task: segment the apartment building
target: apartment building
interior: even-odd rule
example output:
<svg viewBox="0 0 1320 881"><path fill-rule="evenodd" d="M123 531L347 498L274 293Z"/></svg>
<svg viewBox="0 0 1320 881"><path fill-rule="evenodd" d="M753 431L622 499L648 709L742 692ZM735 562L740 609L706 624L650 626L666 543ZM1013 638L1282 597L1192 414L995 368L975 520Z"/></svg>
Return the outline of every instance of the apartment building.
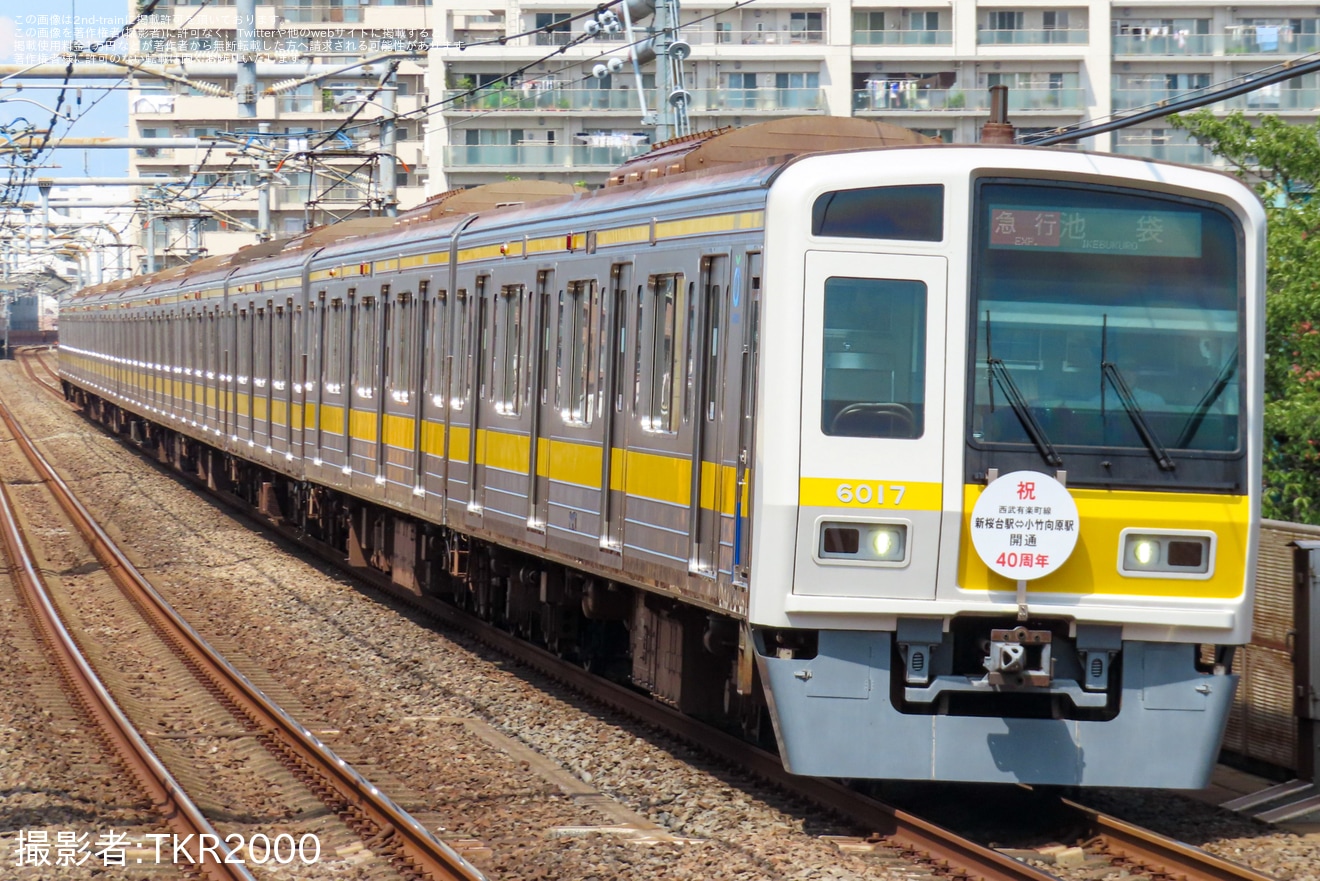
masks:
<svg viewBox="0 0 1320 881"><path fill-rule="evenodd" d="M988 114L988 87L999 84L1010 86L1010 117L1021 132L1046 130L1150 104L1316 51L1320 5L1312 3L1058 0L947 0L940 2L761 0L734 8L727 0L682 0L680 37L692 47L684 68L694 131L805 113L875 117L959 143L974 143ZM436 9L437 35L428 70L432 100L448 99L427 133L433 191L518 176L598 183L615 164L644 147L654 132L640 125L642 101L651 109L668 96L655 94L653 75L645 73L640 97L630 68L601 80L591 76L592 65L611 55L625 56L624 34L611 34L574 45L594 4L556 0L517 0L489 6L448 0ZM1159 121L1085 140L1083 147L1188 162L1208 162L1206 151ZM1320 85L1313 74L1215 105L1312 120L1320 107Z"/></svg>
<svg viewBox="0 0 1320 881"><path fill-rule="evenodd" d="M591 69L611 57L627 57L625 33L609 33L578 43L595 4L576 0L257 0L256 25L261 48L256 119L239 119L236 98L216 96L207 84L234 91L236 15L232 0L161 0L154 17L136 29L141 61L185 72L189 84L170 82L132 94L131 134L143 138L207 137L222 132L249 138L245 152L231 142L215 148L142 146L133 152L130 174L190 179L215 215L193 218L176 200L153 219L157 251L182 259L199 245L214 254L254 241L261 167L254 157L262 146L271 172L271 232L278 237L342 217L384 211L386 194L371 183L370 154L381 152L379 125L355 125L307 157L306 151L339 126L380 80L386 57L430 39L434 47L424 56L403 57L394 81L397 136L396 199L404 209L445 190L518 177L599 185L612 169L656 140L656 130L642 123L643 111L657 109L669 96L657 93L653 64L644 67L640 92L631 66L598 80ZM1010 117L1020 131L1045 130L1151 104L1314 52L1320 39L1320 4L1295 2L1103 0L910 0L759 0L736 7L730 0L682 0L679 35L692 49L683 67L693 131L796 115L854 115L882 119L957 143L974 143L988 114L988 87L1010 86ZM1209 162L1207 153L1167 124L1158 121L1085 140L1083 147L1179 161ZM1309 121L1320 115L1320 82L1312 74L1215 105ZM358 113L357 123L390 115L379 93ZM372 62L313 82L293 82L365 61ZM199 224L201 240L187 236Z"/></svg>
<svg viewBox="0 0 1320 881"><path fill-rule="evenodd" d="M414 114L425 102L425 56L414 49L429 42L437 12L427 0L257 0L255 26L259 51L255 118L240 118L235 89L237 70L237 11L232 0L161 0L153 15L134 30L136 54L129 60L179 76L187 82L143 78L141 90L130 93L130 138L162 139L163 147L141 146L130 152L129 175L189 180L207 210L199 212L186 198L152 206L153 236L139 229L140 245L153 238L159 266L196 256L199 247L213 255L256 242L261 181L269 179L269 232L277 238L338 219L384 213L392 200L405 207L424 200L427 169L423 148L423 125ZM382 147L380 121L396 115L394 191L379 180ZM166 139L211 138L221 133L231 137L213 148L171 146ZM392 60L400 64L387 89L372 94ZM359 107L352 125L325 141ZM299 82L327 71L338 72L317 81Z"/></svg>

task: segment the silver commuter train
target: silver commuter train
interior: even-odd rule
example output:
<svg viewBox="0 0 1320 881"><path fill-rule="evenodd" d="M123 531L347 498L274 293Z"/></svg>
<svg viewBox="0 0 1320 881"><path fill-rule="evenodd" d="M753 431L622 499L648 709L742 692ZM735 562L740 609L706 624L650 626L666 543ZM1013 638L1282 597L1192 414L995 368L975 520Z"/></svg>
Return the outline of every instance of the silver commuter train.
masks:
<svg viewBox="0 0 1320 881"><path fill-rule="evenodd" d="M1187 788L1205 785L1233 702L1232 647L1249 641L1259 501L1263 314L1263 211L1247 187L1217 172L1105 155L1027 148L905 146L798 157L670 176L541 203L439 216L324 242L325 232L81 293L66 304L60 365L70 396L181 467L237 492L416 591L449 593L493 619L620 676L687 711L740 723L753 736L768 715L786 767L805 775ZM1042 576L1005 577L1004 561L981 554L977 533L1010 547L1052 541L1038 516L972 518L1001 475L1028 473L1066 499L1072 553Z"/></svg>

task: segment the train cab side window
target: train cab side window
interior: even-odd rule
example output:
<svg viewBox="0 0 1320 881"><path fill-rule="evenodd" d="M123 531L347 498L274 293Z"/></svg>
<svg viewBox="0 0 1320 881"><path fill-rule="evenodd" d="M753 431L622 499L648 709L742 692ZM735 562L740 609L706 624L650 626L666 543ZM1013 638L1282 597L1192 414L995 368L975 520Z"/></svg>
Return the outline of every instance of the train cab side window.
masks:
<svg viewBox="0 0 1320 881"><path fill-rule="evenodd" d="M598 343L599 327L596 318L599 298L597 282L593 280L569 281L566 290L560 293L558 320L559 329L556 362L558 380L556 394L556 405L565 423L578 426L589 426L594 418L590 370L592 349Z"/></svg>
<svg viewBox="0 0 1320 881"><path fill-rule="evenodd" d="M813 206L812 221L812 234L816 236L938 242L943 240L943 219L944 187L940 185L913 185L863 188L826 193L817 198Z"/></svg>
<svg viewBox="0 0 1320 881"><path fill-rule="evenodd" d="M647 348L649 356L646 360L647 375L642 377L645 410L641 413L644 430L669 433L676 431L676 420L682 409L684 352L683 318L687 313L685 301L688 293L682 273L651 276L648 283L647 298L650 308L643 311L645 323L638 340Z"/></svg>
<svg viewBox="0 0 1320 881"><path fill-rule="evenodd" d="M824 296L824 329L821 428L825 435L878 438L918 438L923 434L927 287L922 281L836 277L826 280Z"/></svg>

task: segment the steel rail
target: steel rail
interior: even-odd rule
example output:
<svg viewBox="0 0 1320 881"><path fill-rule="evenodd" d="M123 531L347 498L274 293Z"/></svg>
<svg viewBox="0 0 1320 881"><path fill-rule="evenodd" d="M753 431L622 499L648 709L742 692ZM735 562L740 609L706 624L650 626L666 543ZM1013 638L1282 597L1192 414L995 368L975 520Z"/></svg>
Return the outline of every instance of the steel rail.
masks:
<svg viewBox="0 0 1320 881"><path fill-rule="evenodd" d="M636 720L662 730L716 757L873 831L891 845L936 865L946 874L986 881L1057 881L1057 877L993 849L984 847L926 820L856 792L832 780L802 777L785 772L779 757L685 715L645 695L596 676L447 603L403 590L375 570L349 564L343 554L259 513L236 496L207 489L195 476L181 473L153 459L147 459L173 477L184 477L238 514L317 554L321 559L422 612L442 624L466 632L515 661ZM1074 811L1113 856L1177 877L1202 881L1274 881L1269 876L1061 798L1062 807Z"/></svg>
<svg viewBox="0 0 1320 881"><path fill-rule="evenodd" d="M229 857L233 852L127 718L81 652L53 605L28 545L7 488L0 483L0 535L12 564L12 574L43 638L50 647L68 689L101 732L126 769L134 777L172 833L180 838L207 836ZM201 864L193 864L203 877L217 881L254 881L254 876L241 864L217 860L214 852L200 849ZM12 432L11 414L0 402L0 414Z"/></svg>
<svg viewBox="0 0 1320 881"><path fill-rule="evenodd" d="M854 791L832 780L794 775L785 770L779 757L686 715L651 698L590 673L481 620L437 601L421 600L424 610L454 626L463 628L487 644L523 664L640 721L660 729L721 760L745 769L767 782L844 817L879 836L896 847L959 877L984 881L1057 881L1056 877L995 850L975 843L935 824ZM408 600L411 595L392 589L391 594ZM382 588L388 582L368 572Z"/></svg>
<svg viewBox="0 0 1320 881"><path fill-rule="evenodd" d="M637 721L660 730L781 789L831 811L884 839L890 845L937 867L941 873L973 881L1058 881L1057 877L1000 852L964 838L940 826L856 792L833 780L797 776L785 770L780 758L635 691L591 673L451 605L429 597L420 597L393 584L389 578L371 569L350 565L343 554L302 534L283 523L262 516L236 496L206 488L200 480L149 458L150 462L175 478L182 476L238 514L312 552L327 563L422 612L436 622L464 632L519 663Z"/></svg>
<svg viewBox="0 0 1320 881"><path fill-rule="evenodd" d="M415 819L264 694L208 644L147 581L89 513L22 430L6 406L0 402L0 416L65 513L86 538L104 569L161 631L166 640L177 646L195 669L301 767L320 778L334 790L336 808L376 827L375 838L398 851L417 874L439 881L485 881L485 876L454 850L433 835Z"/></svg>
<svg viewBox="0 0 1320 881"><path fill-rule="evenodd" d="M62 390L48 381L40 379L31 365L35 361L56 383L60 382L61 378L36 351L26 347L15 350L16 357L21 363L25 371L33 382L63 399Z"/></svg>
<svg viewBox="0 0 1320 881"><path fill-rule="evenodd" d="M1276 881L1272 877L1209 853L1201 849L1160 835L1067 799L1059 799L1064 806L1080 815L1082 822L1088 826L1094 838L1099 839L1107 853L1171 876L1202 881Z"/></svg>

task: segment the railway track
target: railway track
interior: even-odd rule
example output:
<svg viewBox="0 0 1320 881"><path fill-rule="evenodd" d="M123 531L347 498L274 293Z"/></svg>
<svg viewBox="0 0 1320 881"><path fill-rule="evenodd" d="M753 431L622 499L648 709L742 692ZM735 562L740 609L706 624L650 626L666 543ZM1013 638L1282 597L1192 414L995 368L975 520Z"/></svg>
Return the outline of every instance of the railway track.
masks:
<svg viewBox="0 0 1320 881"><path fill-rule="evenodd" d="M98 729L111 750L177 837L209 835L211 840L222 841L216 830L171 774L115 702L57 613L39 566L30 549L26 533L7 489L0 483L0 536L9 562L12 579L44 644L49 648L70 695ZM222 844L224 859L200 853L201 863L196 867L205 878L221 881L249 881L254 876L243 866L224 862L231 850Z"/></svg>
<svg viewBox="0 0 1320 881"><path fill-rule="evenodd" d="M910 812L895 808L832 781L795 777L784 772L778 757L694 720L625 687L604 680L451 605L400 590L373 570L349 566L339 552L307 541L284 524L255 513L238 499L221 495L220 499L239 513L279 533L381 591L417 609L439 624L468 632L492 648L602 704L692 744L705 753L848 819L857 827L872 831L865 844L884 848L932 868L936 874L997 881L1045 881L1056 876L945 829ZM1093 853L1104 854L1117 868L1137 868L1147 877L1252 881L1270 881L1268 876L1068 801L1057 798L1047 810L1070 818L1069 825ZM164 469L177 479L177 471Z"/></svg>
<svg viewBox="0 0 1320 881"><path fill-rule="evenodd" d="M266 696L213 649L164 600L95 521L42 456L5 405L0 402L0 419L42 484L80 534L109 577L205 686L234 712L245 727L259 732L259 740L287 767L307 782L322 802L407 877L475 881L483 877L465 858L439 840ZM57 612L7 491L0 520L17 579L24 587L28 603L57 652L64 675L88 713L179 838L225 842L150 747L98 679ZM229 849L223 845L220 854L198 852L197 868L207 879L252 879L245 866L229 862Z"/></svg>
<svg viewBox="0 0 1320 881"><path fill-rule="evenodd" d="M50 348L21 347L15 350L15 356L30 379L35 383L53 391L62 397L59 375L50 363ZM45 378L37 374L38 367Z"/></svg>

